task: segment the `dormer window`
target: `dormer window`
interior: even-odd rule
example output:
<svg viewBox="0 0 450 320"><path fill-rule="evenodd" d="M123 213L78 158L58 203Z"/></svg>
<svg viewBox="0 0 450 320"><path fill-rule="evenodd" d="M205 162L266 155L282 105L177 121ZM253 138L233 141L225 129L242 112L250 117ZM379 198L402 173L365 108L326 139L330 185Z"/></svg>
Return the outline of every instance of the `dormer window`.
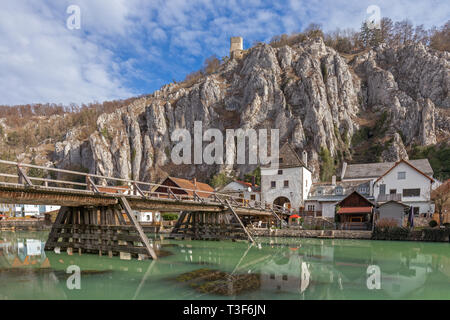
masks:
<svg viewBox="0 0 450 320"><path fill-rule="evenodd" d="M343 188L340 186L339 186L335 188L335 194L338 195L342 195L343 193Z"/></svg>
<svg viewBox="0 0 450 320"><path fill-rule="evenodd" d="M363 186L358 188L359 193L364 194L370 193L369 192L368 188L367 186Z"/></svg>

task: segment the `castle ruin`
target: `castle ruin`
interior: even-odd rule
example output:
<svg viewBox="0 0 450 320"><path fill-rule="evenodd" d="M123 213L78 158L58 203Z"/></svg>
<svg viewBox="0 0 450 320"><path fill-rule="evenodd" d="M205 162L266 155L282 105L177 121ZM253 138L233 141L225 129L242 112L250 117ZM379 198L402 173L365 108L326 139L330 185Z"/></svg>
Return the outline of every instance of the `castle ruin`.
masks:
<svg viewBox="0 0 450 320"><path fill-rule="evenodd" d="M233 59L241 59L243 56L243 38L241 37L231 37L230 42L230 58Z"/></svg>

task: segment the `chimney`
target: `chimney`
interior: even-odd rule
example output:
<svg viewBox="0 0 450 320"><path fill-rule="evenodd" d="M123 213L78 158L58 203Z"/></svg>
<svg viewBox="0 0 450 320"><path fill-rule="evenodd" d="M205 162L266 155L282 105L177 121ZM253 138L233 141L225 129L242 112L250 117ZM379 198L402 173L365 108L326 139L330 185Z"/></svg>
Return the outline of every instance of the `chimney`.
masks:
<svg viewBox="0 0 450 320"><path fill-rule="evenodd" d="M343 162L341 174L341 180L345 179L344 178L347 166L347 163L345 162Z"/></svg>
<svg viewBox="0 0 450 320"><path fill-rule="evenodd" d="M305 166L307 167L308 157L306 150L303 150L302 155L302 160Z"/></svg>
<svg viewBox="0 0 450 320"><path fill-rule="evenodd" d="M332 184L333 186L336 185L336 177L334 174L332 177Z"/></svg>
<svg viewBox="0 0 450 320"><path fill-rule="evenodd" d="M193 183L195 188L197 188L197 182L196 178L193 178Z"/></svg>

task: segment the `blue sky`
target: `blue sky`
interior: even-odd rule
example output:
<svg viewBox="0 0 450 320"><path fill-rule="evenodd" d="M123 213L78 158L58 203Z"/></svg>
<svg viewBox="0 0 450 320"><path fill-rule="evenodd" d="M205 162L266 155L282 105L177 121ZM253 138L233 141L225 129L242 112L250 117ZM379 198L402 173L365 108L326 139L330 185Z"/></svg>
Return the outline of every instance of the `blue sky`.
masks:
<svg viewBox="0 0 450 320"><path fill-rule="evenodd" d="M125 98L138 95L151 93L173 80L181 81L190 72L199 69L206 58L214 54L220 57L228 55L230 36L244 36L244 48L251 46L254 41L269 41L274 35L299 31L312 22L320 23L325 31L349 28L359 29L361 22L367 17L366 8L372 4L380 7L382 16L388 16L395 21L408 18L415 24L423 24L427 27L444 24L450 18L450 5L448 1L408 1L404 0L374 1L351 0L345 1L304 1L290 0L273 2L257 0L238 1L188 0L145 1L141 0L1 0L0 8L0 104L48 103L84 103ZM65 24L69 16L66 11L70 5L78 5L81 10L81 29L69 30Z"/></svg>

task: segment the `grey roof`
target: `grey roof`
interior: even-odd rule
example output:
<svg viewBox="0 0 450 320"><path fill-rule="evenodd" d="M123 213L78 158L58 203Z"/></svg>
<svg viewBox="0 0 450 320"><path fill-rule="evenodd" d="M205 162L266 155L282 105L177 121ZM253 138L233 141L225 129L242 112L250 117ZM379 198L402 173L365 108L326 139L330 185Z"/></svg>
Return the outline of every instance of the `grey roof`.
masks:
<svg viewBox="0 0 450 320"><path fill-rule="evenodd" d="M396 164L396 162L384 162L380 163L356 164L348 164L343 179L348 179L371 178L377 178L384 174ZM426 174L432 177L433 171L429 162L428 159L419 159L417 160L408 160L408 162L416 168Z"/></svg>
<svg viewBox="0 0 450 320"><path fill-rule="evenodd" d="M361 190L361 186L367 188L367 191L370 191L370 178L365 180L347 181L336 181L336 184L334 185L330 182L319 182L313 183L311 188L309 192L310 197L334 196L334 195L342 197L356 190ZM341 186L343 195L336 195L336 188ZM319 189L322 192L319 195Z"/></svg>

